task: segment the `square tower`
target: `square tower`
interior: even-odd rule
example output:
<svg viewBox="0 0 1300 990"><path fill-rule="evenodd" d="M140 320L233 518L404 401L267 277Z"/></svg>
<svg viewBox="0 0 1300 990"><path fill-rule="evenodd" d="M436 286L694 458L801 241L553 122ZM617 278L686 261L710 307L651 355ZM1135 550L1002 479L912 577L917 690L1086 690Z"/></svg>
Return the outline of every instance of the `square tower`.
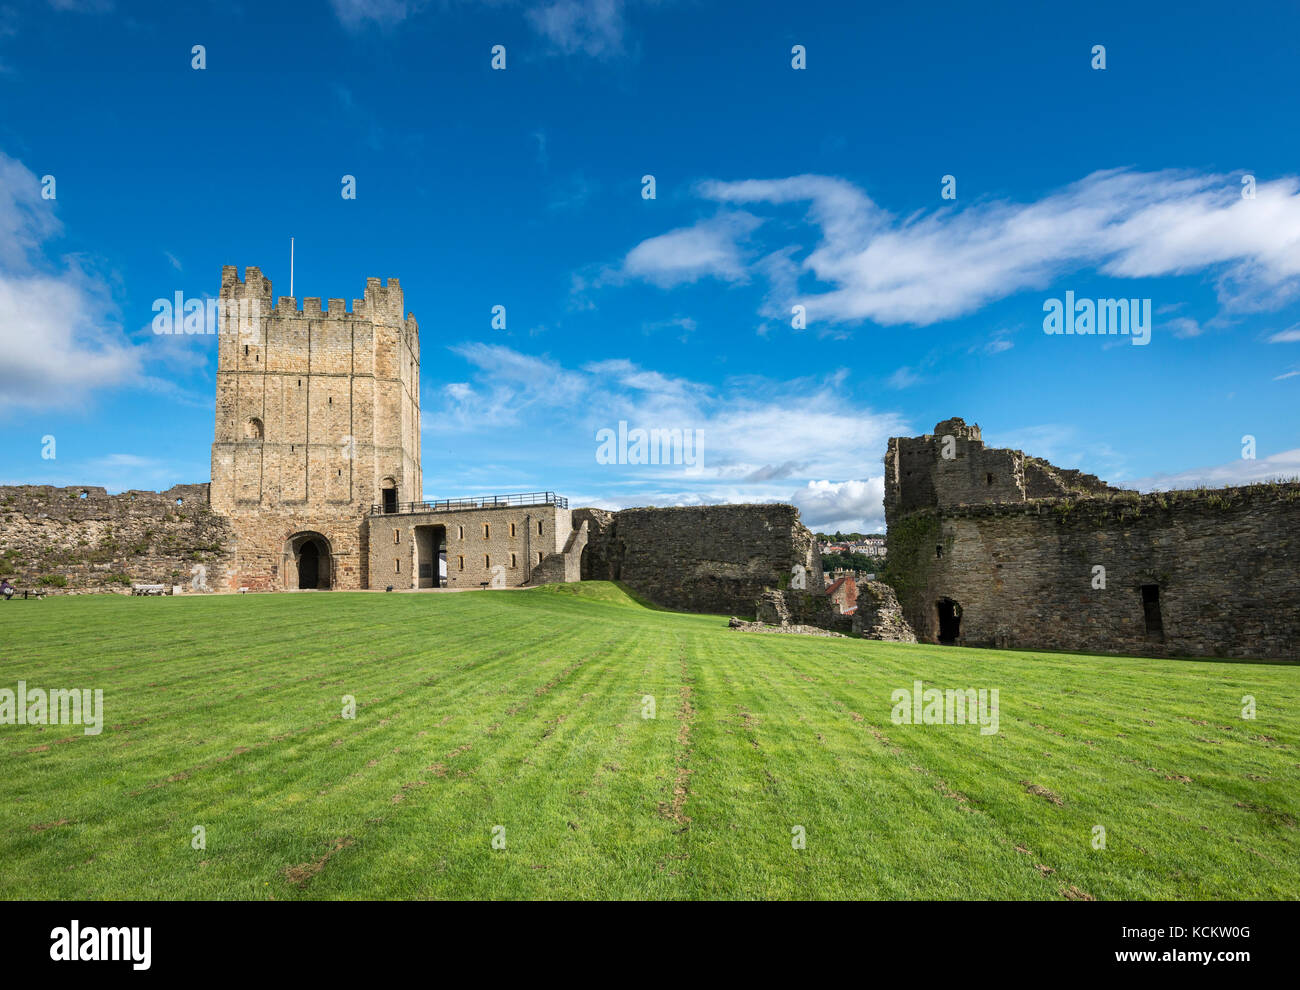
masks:
<svg viewBox="0 0 1300 990"><path fill-rule="evenodd" d="M387 499L400 502L421 501L418 325L412 314L403 317L403 295L398 279L368 278L363 299L354 299L350 313L343 299L304 299L301 310L292 296L273 302L271 283L257 267L249 266L242 282L235 266L224 266L220 293L222 324L219 336L211 503L214 510L229 514L260 510L359 515Z"/></svg>
<svg viewBox="0 0 1300 990"><path fill-rule="evenodd" d="M242 281L235 266L224 266L222 276L210 507L232 519L235 564L219 582L228 589L287 590L363 588L368 581L367 516L371 506L422 501L418 325L412 315L403 316L404 296L397 279L368 278L364 294L349 310L344 299L305 298L301 310L292 296L273 301L271 284L257 267L249 266Z"/></svg>

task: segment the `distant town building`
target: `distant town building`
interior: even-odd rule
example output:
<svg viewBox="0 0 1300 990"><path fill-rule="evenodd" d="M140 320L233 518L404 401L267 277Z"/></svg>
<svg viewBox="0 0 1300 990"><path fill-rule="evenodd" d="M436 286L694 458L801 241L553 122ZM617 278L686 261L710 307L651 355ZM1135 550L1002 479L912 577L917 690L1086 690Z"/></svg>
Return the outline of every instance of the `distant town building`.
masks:
<svg viewBox="0 0 1300 990"><path fill-rule="evenodd" d="M882 534L873 534L854 541L830 542L819 543L819 551L824 554L859 554L876 557L884 557L886 553L886 537Z"/></svg>
<svg viewBox="0 0 1300 990"><path fill-rule="evenodd" d="M858 595L856 581L850 573L835 579L827 588L826 592L835 604L841 614L850 615L856 607Z"/></svg>

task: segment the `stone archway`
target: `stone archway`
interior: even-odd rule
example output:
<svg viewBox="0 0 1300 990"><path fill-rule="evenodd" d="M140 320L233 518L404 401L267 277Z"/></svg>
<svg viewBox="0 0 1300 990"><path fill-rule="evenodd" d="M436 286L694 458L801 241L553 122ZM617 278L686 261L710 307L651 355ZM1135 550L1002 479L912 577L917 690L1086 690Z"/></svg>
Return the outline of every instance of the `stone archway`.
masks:
<svg viewBox="0 0 1300 990"><path fill-rule="evenodd" d="M292 535L287 541L285 550L284 573L286 590L329 590L333 585L333 563L332 548L328 539L318 532L304 531Z"/></svg>

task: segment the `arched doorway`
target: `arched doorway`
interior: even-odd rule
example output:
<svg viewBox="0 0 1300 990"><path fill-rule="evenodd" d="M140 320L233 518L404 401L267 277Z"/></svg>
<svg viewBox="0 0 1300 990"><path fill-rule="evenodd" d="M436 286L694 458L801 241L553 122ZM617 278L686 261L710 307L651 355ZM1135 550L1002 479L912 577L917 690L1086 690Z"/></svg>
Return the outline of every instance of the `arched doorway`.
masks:
<svg viewBox="0 0 1300 990"><path fill-rule="evenodd" d="M290 537L286 546L284 571L287 590L329 590L332 586L333 569L332 550L328 539L316 532L300 532Z"/></svg>
<svg viewBox="0 0 1300 990"><path fill-rule="evenodd" d="M299 588L317 588L319 581L319 554L318 545L312 540L303 545L299 553L298 568Z"/></svg>

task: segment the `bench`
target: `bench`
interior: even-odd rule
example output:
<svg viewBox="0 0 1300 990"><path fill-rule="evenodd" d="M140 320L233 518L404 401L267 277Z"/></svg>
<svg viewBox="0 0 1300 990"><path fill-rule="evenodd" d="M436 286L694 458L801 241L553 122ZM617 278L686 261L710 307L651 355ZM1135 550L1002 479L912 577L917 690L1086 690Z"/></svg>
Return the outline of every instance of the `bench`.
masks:
<svg viewBox="0 0 1300 990"><path fill-rule="evenodd" d="M8 596L4 596L3 600L17 599L28 600L43 600L46 596L46 590L38 588L21 590L14 588L13 593Z"/></svg>
<svg viewBox="0 0 1300 990"><path fill-rule="evenodd" d="M166 591L166 586L161 584L132 584L131 595L149 596L154 595L162 596Z"/></svg>

